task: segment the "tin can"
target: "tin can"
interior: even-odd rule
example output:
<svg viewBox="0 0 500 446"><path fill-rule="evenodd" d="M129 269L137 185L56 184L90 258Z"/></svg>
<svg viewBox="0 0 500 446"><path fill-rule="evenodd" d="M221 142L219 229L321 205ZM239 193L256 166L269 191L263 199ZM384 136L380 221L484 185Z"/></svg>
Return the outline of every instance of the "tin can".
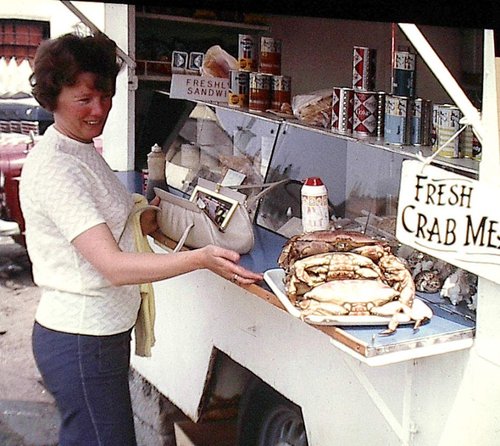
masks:
<svg viewBox="0 0 500 446"><path fill-rule="evenodd" d="M255 40L255 36L246 34L239 34L238 47L238 65L240 70L245 71L251 72L257 68L257 63L256 56L257 54Z"/></svg>
<svg viewBox="0 0 500 446"><path fill-rule="evenodd" d="M329 229L328 193L326 187L319 177L311 177L306 179L301 189L301 200L302 222L304 232L310 232Z"/></svg>
<svg viewBox="0 0 500 446"><path fill-rule="evenodd" d="M260 42L259 72L268 74L277 75L281 75L281 62L282 40L276 39L269 37L261 37Z"/></svg>
<svg viewBox="0 0 500 446"><path fill-rule="evenodd" d="M407 51L396 51L395 56L393 70L393 84L392 93L393 95L404 96L412 98L415 96L415 78L416 56L415 54Z"/></svg>
<svg viewBox="0 0 500 446"><path fill-rule="evenodd" d="M244 107L248 107L249 101L249 73L244 71L234 70L230 70L229 76L228 103L229 106L242 108Z"/></svg>
<svg viewBox="0 0 500 446"><path fill-rule="evenodd" d="M386 97L386 93L380 90L377 94L377 118L376 135L377 139L383 139L385 130L385 113Z"/></svg>
<svg viewBox="0 0 500 446"><path fill-rule="evenodd" d="M384 139L386 143L397 145L405 145L409 143L410 125L409 127L410 107L410 101L408 97L393 95L388 95L386 100L385 117L385 132Z"/></svg>
<svg viewBox="0 0 500 446"><path fill-rule="evenodd" d="M354 91L353 98L353 133L359 137L371 137L376 136L378 115L378 97L377 92L363 91Z"/></svg>
<svg viewBox="0 0 500 446"><path fill-rule="evenodd" d="M271 109L280 111L283 104L291 104L291 77L282 75L273 75L271 79Z"/></svg>
<svg viewBox="0 0 500 446"><path fill-rule="evenodd" d="M459 108L455 106L447 104L436 104L433 108L433 126L435 129L435 140L433 146L434 151L438 150L444 144L458 131L460 126L459 122L462 116L462 114ZM462 158L459 136L451 141L441 148L439 155L448 158Z"/></svg>
<svg viewBox="0 0 500 446"><path fill-rule="evenodd" d="M368 91L375 89L376 69L376 50L365 47L354 46L353 53L353 88L356 89Z"/></svg>
<svg viewBox="0 0 500 446"><path fill-rule="evenodd" d="M411 107L410 128L410 144L417 146L423 145L426 146L431 144L432 122L432 118L433 114L432 109L432 101L420 98L417 98L412 101Z"/></svg>
<svg viewBox="0 0 500 446"><path fill-rule="evenodd" d="M353 95L354 91L352 88L344 87L333 87L332 104L332 114L331 129L334 131L345 134L351 134L353 129Z"/></svg>
<svg viewBox="0 0 500 446"><path fill-rule="evenodd" d="M270 108L271 102L271 75L255 72L251 72L249 75L249 110L258 111L264 111Z"/></svg>

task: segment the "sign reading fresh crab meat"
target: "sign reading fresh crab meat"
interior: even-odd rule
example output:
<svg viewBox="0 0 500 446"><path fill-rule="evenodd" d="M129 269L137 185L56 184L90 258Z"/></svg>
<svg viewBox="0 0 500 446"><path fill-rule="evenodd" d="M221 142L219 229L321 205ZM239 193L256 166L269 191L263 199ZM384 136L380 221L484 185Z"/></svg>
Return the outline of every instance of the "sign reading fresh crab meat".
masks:
<svg viewBox="0 0 500 446"><path fill-rule="evenodd" d="M417 161L412 160L403 162L398 208L396 235L400 242L499 284L500 282L500 210L494 202L500 193L499 187L481 182Z"/></svg>

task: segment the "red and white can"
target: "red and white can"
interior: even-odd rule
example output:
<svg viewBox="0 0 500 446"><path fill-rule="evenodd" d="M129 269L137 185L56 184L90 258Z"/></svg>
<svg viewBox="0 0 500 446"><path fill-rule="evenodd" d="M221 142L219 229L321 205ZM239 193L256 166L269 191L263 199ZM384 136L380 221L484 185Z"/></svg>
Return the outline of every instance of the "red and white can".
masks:
<svg viewBox="0 0 500 446"><path fill-rule="evenodd" d="M271 37L261 37L260 44L259 72L268 74L277 75L281 75L281 61L282 41Z"/></svg>
<svg viewBox="0 0 500 446"><path fill-rule="evenodd" d="M359 137L373 137L377 135L379 102L378 93L371 91L354 91L353 110L353 133Z"/></svg>
<svg viewBox="0 0 500 446"><path fill-rule="evenodd" d="M376 69L376 50L365 47L358 46L354 46L353 53L353 88L355 89L369 91L375 89Z"/></svg>
<svg viewBox="0 0 500 446"><path fill-rule="evenodd" d="M273 75L271 81L271 109L280 111L283 104L291 104L291 77L282 75Z"/></svg>
<svg viewBox="0 0 500 446"><path fill-rule="evenodd" d="M331 129L334 131L345 134L351 134L353 129L353 94L354 92L352 88L344 87L333 87L332 106L332 114Z"/></svg>
<svg viewBox="0 0 500 446"><path fill-rule="evenodd" d="M246 34L239 34L238 47L238 62L239 70L244 71L251 72L257 68L257 51L256 47L255 36Z"/></svg>
<svg viewBox="0 0 500 446"><path fill-rule="evenodd" d="M249 110L258 111L265 111L271 107L271 75L255 72L249 73L249 104L248 106Z"/></svg>

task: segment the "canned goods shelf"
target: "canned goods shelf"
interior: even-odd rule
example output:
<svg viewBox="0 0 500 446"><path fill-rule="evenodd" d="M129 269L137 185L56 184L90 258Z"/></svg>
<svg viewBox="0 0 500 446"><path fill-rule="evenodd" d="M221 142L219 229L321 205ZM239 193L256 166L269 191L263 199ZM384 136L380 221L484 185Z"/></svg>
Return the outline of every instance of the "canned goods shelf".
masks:
<svg viewBox="0 0 500 446"><path fill-rule="evenodd" d="M251 116L257 116L261 119L277 123L283 126L283 131L286 131L287 126L291 126L305 129L311 132L316 133L334 138L338 138L350 141L357 141L368 146L390 152L404 155L411 159L417 159L421 156L425 158L429 157L433 155L432 146L426 146L398 145L386 144L382 138L376 136L372 137L357 138L353 135L348 135L336 132L329 129L309 125L299 120L293 116L285 117L281 114L278 116L269 112L256 112L246 109L230 107L225 105L199 102L204 105L219 109L231 110L232 112L245 114ZM432 160L432 164L460 172L477 179L480 161L468 158L447 158L438 156Z"/></svg>

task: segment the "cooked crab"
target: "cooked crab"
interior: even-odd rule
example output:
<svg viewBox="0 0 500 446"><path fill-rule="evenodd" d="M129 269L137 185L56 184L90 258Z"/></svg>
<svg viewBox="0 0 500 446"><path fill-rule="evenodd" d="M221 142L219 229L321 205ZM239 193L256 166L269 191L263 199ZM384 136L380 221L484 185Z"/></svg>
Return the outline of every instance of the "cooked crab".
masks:
<svg viewBox="0 0 500 446"><path fill-rule="evenodd" d="M415 305L415 285L411 274L403 261L391 253L390 247L385 243L356 232L332 231L319 231L294 237L286 244L279 258L279 263L285 270L285 287L288 297L300 308L303 315L318 314L355 315L366 314L385 316L393 316L386 333L394 332L403 313L414 321L417 328L423 320L432 317L432 311L421 300ZM341 288L345 295L339 299L337 295ZM378 297L382 292L383 298Z"/></svg>
<svg viewBox="0 0 500 446"><path fill-rule="evenodd" d="M414 299L410 307L398 300L399 293L391 287L380 280L353 279L355 280L334 280L323 284L308 291L296 305L301 309L301 316L304 318L310 315L333 316L380 316L391 317L388 328L381 334L392 334L401 322L415 321L414 329L418 328L423 321L432 318L432 310L419 299Z"/></svg>
<svg viewBox="0 0 500 446"><path fill-rule="evenodd" d="M312 255L330 252L349 252L356 248L376 245L385 249L389 249L386 243L376 240L358 232L350 231L333 230L333 231L326 230L308 233L304 233L290 238L284 246L278 260L278 264L286 271L295 261Z"/></svg>

